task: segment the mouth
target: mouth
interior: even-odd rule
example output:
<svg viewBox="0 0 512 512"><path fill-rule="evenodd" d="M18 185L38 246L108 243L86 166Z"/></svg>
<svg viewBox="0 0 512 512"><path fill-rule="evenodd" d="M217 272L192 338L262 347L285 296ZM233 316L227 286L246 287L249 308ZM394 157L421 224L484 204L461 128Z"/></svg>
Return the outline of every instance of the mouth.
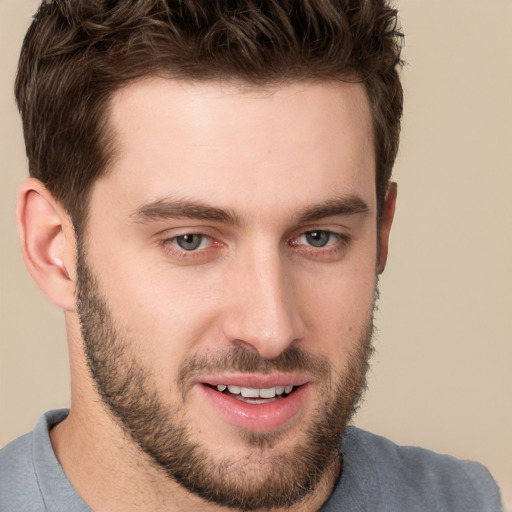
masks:
<svg viewBox="0 0 512 512"><path fill-rule="evenodd" d="M214 387L207 384L205 384L218 392L231 397L248 404L260 405L277 401L287 397L295 391L300 386L295 386L291 384L283 386L277 386L262 388L245 387L240 385L233 385L219 384Z"/></svg>
<svg viewBox="0 0 512 512"><path fill-rule="evenodd" d="M252 376L240 374L210 378L198 383L206 402L213 410L214 414L236 427L255 432L263 432L282 427L287 424L291 424L303 411L313 386L309 378L305 376L275 375Z"/></svg>

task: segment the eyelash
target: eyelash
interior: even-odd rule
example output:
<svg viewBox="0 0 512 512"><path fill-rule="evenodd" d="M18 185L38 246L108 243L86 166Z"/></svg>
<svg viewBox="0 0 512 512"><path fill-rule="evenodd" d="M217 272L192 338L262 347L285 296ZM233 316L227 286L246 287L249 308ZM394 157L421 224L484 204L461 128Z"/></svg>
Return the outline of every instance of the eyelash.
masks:
<svg viewBox="0 0 512 512"><path fill-rule="evenodd" d="M208 257L207 251L218 249L224 244L216 241L212 237L203 233L192 232L188 232L169 238L164 239L161 243L166 252L170 254L173 258L190 260L205 259L205 261ZM188 251L176 245L176 239L188 236L195 236L202 237L201 245L205 239L210 239L210 245L206 248L190 250Z"/></svg>
<svg viewBox="0 0 512 512"><path fill-rule="evenodd" d="M346 248L350 244L351 240L350 236L325 229L321 230L313 230L315 229L302 232L288 241L287 245L296 249L301 253L306 255L310 258L317 259L328 259L336 256ZM174 258L193 262L200 260L209 261L212 252L221 249L224 244L215 240L214 238L206 234L191 231L169 238L163 239L161 243L165 250ZM208 247L189 250L184 249L177 246L176 239L188 236L194 236L194 235L202 238L200 245L202 245L205 239L210 239ZM300 239L314 233L327 234L329 238L327 245L318 247L305 244L299 242Z"/></svg>
<svg viewBox="0 0 512 512"><path fill-rule="evenodd" d="M305 254L310 258L328 260L337 256L351 243L351 237L345 234L335 232L330 230L325 229L323 230L308 230L293 238L289 243L290 246L295 247L303 254ZM330 237L328 245L320 247L316 247L298 242L301 238L314 233L319 233L326 234Z"/></svg>

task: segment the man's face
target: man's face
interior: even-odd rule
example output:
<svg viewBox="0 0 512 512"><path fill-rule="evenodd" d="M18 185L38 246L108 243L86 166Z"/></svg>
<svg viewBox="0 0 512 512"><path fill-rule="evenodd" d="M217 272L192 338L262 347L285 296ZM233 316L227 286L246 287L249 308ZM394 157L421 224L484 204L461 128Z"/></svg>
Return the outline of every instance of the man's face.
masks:
<svg viewBox="0 0 512 512"><path fill-rule="evenodd" d="M78 259L79 310L88 361L97 388L112 415L159 467L195 494L224 505L247 509L290 505L312 489L326 470L336 468L338 437L346 425L363 388L370 345L377 261L375 166L369 106L361 84L295 84L272 89L251 89L213 83L193 84L155 78L130 85L115 95L110 113L117 151L110 170L93 187L84 243Z"/></svg>

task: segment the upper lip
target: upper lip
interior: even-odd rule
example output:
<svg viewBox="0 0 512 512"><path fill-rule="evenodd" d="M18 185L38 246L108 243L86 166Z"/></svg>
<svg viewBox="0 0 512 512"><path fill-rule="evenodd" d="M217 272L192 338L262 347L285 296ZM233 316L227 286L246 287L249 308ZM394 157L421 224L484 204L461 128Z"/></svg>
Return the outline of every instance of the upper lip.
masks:
<svg viewBox="0 0 512 512"><path fill-rule="evenodd" d="M228 373L221 375L208 376L197 380L198 383L210 385L214 387L218 385L234 385L248 388L259 389L271 388L277 386L289 386L287 385L299 386L307 383L311 381L311 377L305 374L293 373L279 373L261 374L239 373Z"/></svg>

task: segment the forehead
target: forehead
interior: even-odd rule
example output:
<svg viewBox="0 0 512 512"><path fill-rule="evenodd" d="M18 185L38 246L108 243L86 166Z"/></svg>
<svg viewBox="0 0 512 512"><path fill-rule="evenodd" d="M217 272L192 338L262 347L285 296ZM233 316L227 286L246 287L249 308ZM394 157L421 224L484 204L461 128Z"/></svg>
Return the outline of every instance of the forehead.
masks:
<svg viewBox="0 0 512 512"><path fill-rule="evenodd" d="M253 87L215 82L188 82L159 78L149 78L131 84L116 93L112 99L109 121L115 135L115 156L109 172L99 180L97 188L108 188L122 202L133 207L171 195L221 203L225 206L261 210L262 204L300 207L305 207L312 202L325 200L329 193L365 195L364 200L371 206L374 200L375 164L370 107L363 85L329 82L319 83L294 83L273 87Z"/></svg>

